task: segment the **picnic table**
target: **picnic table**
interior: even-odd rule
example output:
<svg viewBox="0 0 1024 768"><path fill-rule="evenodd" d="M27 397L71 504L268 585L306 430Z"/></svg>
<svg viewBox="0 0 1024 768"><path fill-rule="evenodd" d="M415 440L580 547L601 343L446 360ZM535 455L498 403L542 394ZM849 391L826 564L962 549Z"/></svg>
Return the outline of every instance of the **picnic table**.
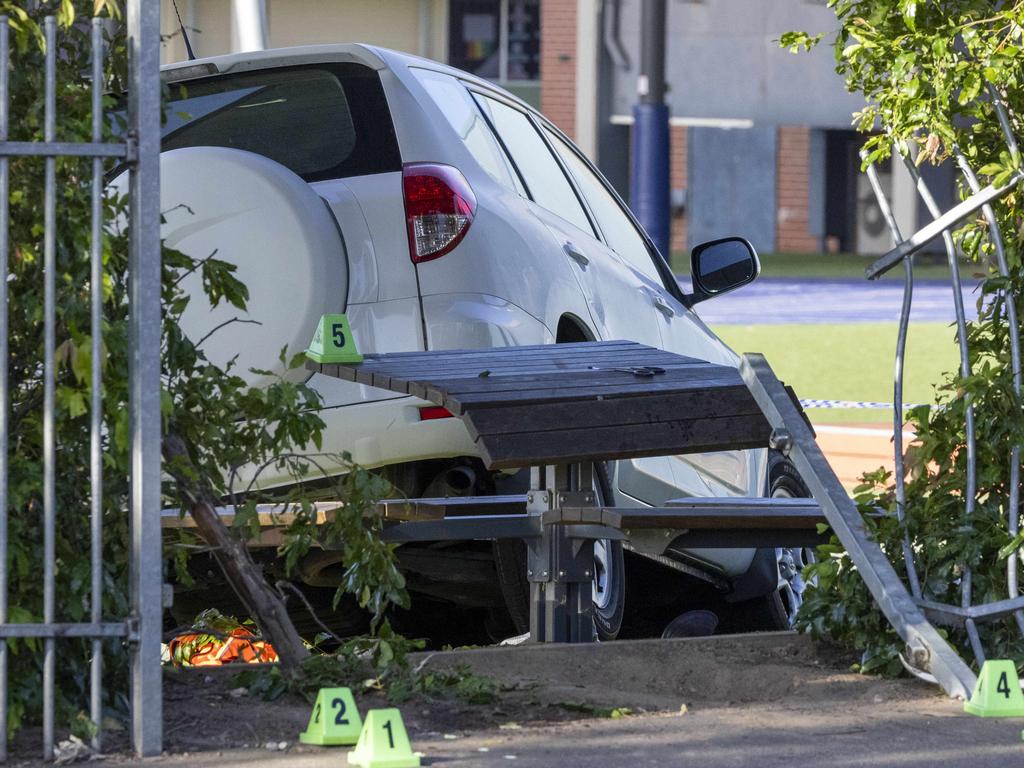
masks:
<svg viewBox="0 0 1024 768"><path fill-rule="evenodd" d="M818 505L811 499L690 498L669 502L663 507L620 508L597 505L594 491L595 463L642 457L766 447L774 441L784 443L786 435L774 430L737 369L625 341L368 355L359 363L307 363L307 368L326 375L425 399L463 420L487 469L530 468L530 488L524 500L501 496L384 501L386 517L400 522L386 531L387 539L397 542L521 537L528 544L527 575L531 588L531 636L535 641L582 642L593 640L592 599L593 542L602 539L627 539L633 530L663 529L682 536L687 546L807 546L820 540L817 525L825 520Z"/></svg>

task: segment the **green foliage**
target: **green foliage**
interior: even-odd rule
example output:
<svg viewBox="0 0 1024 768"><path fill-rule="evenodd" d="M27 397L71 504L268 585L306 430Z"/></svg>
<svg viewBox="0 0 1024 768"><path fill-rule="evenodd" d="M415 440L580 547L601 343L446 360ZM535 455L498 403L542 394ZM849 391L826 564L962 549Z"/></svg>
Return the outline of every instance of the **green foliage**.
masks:
<svg viewBox="0 0 1024 768"><path fill-rule="evenodd" d="M276 667L247 669L234 678L235 684L248 688L250 692L266 700L273 700L288 692L312 702L321 688L344 686L359 691L383 691L391 702L398 703L420 696L455 699L470 704L489 704L497 701L501 688L494 680L474 674L464 665L434 670L423 670L421 666L409 667L408 654L423 647L422 641L411 641L393 634L382 639L380 635L359 637L348 640L335 653L313 655L303 662L299 673L289 676ZM380 654L382 643L390 649L386 657Z"/></svg>
<svg viewBox="0 0 1024 768"><path fill-rule="evenodd" d="M334 599L335 607L345 591L357 597L360 607L372 613L371 628L384 627L384 611L391 605L410 607L404 578L395 566L394 546L382 543L380 536L384 523L376 505L381 498L395 493L387 481L352 464L343 456L348 472L331 480L331 498L345 500L344 507L338 509L322 523L318 522L315 509L308 497L289 507L293 517L283 529L284 541L280 549L288 572L292 571L314 545L341 550L346 568ZM235 525L245 527L255 521L255 509L250 503L241 507L241 514L235 519ZM385 639L377 653L389 664L391 651ZM309 471L303 467L312 459L305 457L297 460L299 473Z"/></svg>
<svg viewBox="0 0 1024 768"><path fill-rule="evenodd" d="M384 492L381 481L354 465L331 489L351 502L325 524L314 516L304 482L317 458L300 452L321 447L320 397L308 387L279 378L268 387L250 388L230 364L222 369L205 358L200 341L186 338L178 324L191 298L180 287L184 276L199 271L208 301L244 309L248 294L233 266L214 258L196 259L165 248L162 273L162 410L164 431L182 439L194 469L188 477L202 493L239 504L236 533L243 538L255 529L255 504L263 498L295 504L300 511L286 531L282 554L291 568L316 541L341 547L348 569L338 591L350 590L373 615L376 636L364 641L365 651L375 664L391 665L404 649L382 617L389 603L409 604L391 547L380 542L373 503ZM89 468L91 383L90 266L91 161L61 158L56 160L58 225L56 232L56 371L57 512L56 561L57 621L88 621L91 581L87 536L90 508ZM9 354L7 361L11 397L8 506L10 622L42 621L42 479L43 237L42 159L23 157L10 160ZM0 12L11 16L14 65L10 70L11 141L43 140L43 16L57 16L58 140L91 141L91 87L81 73L90 71L90 26L80 21L94 12L111 18L104 86L110 95L124 92L125 32L114 0L55 0L28 5L0 0ZM103 199L103 356L102 447L104 465L103 614L113 620L128 614L128 399L128 233L114 223L127 221L124 200L108 190ZM10 641L8 732L12 735L26 722L35 722L41 711L41 642L26 639ZM56 678L58 726L76 725L88 701L88 640L61 640ZM127 653L112 641L105 644L105 707L115 717L127 712ZM286 469L297 482L290 493L272 495L238 484L270 465ZM185 503L174 484L167 485L168 504ZM114 114L118 99L107 95L104 109ZM282 350L281 359L293 367L302 363ZM188 549L171 553L180 568ZM104 140L115 140L109 123Z"/></svg>
<svg viewBox="0 0 1024 768"><path fill-rule="evenodd" d="M969 219L954 235L966 257L988 268L979 299L979 319L968 326L971 376L950 372L937 388L937 408L916 408L907 416L921 443L907 450L907 527L926 598L959 604L964 563L972 564L974 602L987 602L1007 597L1006 556L1018 557L1020 542L1009 540L1007 517L1021 512L1008 509L1009 458L1012 445L1024 440L1024 413L1013 389L1009 337L1006 319L1006 292L1018 297L1024 287L1022 197L1016 189L993 206L1005 243L1010 279L1000 278L992 263L993 245L983 218ZM829 0L842 26L834 42L837 71L845 76L848 89L864 93L869 103L854 119L859 130L873 133L865 142L871 162L889 157L895 145L917 147L917 164L953 162L951 156L958 148L979 173L981 184L1005 184L1020 167L1020 158L1008 152L987 88L993 87L1014 117L1024 113L1024 1L994 4L986 0ZM809 593L799 616L802 627L864 651L864 670L898 671L900 645L836 540L820 551L821 561L808 569L819 581ZM867 525L902 575L901 527L896 519L892 477L874 472L856 492ZM968 397L973 399L976 414L978 479L975 514L969 520L965 514L966 456L964 419ZM991 657L1024 660L1024 645L1011 619L982 626L982 638ZM962 631L952 631L950 638L968 658L972 658Z"/></svg>
<svg viewBox="0 0 1024 768"><path fill-rule="evenodd" d="M466 665L458 664L450 668L417 672L399 679L399 684L392 686L389 692L391 700L398 701L416 695L445 698L452 698L468 704L485 705L497 702L502 688L495 680L474 674Z"/></svg>
<svg viewBox="0 0 1024 768"><path fill-rule="evenodd" d="M35 158L10 159L10 258L7 276L11 299L8 312L8 370L11 401L9 419L8 572L11 622L39 622L43 616L41 479L43 475L42 407L43 383L39 362L43 357L43 160ZM90 318L89 234L90 230L90 161L63 158L56 161L59 226L56 231L56 425L57 430L56 539L57 621L89 620L91 579L86 541L89 528L90 496L89 484ZM104 283L104 384L103 419L109 430L103 435L104 467L103 613L105 617L124 616L128 609L126 520L128 461L123 415L127 412L127 249L124 237L113 232L103 240ZM41 3L30 11L24 3L0 2L0 12L11 15L14 66L9 70L12 141L40 141L43 137L43 58L40 29L42 15L56 11L61 25L57 63L60 140L89 141L91 136L91 94L80 73L88 70L88 25L70 25L76 9L82 15L86 3ZM24 720L37 718L41 709L41 642L29 639L10 642L8 732L13 734ZM71 725L88 701L88 641L66 640L60 642L57 668L58 722ZM115 714L124 710L126 685L125 655L119 644L105 643L107 692L106 706ZM109 84L118 82L125 59L124 35L110 39ZM116 201L106 200L104 213L110 221L119 213Z"/></svg>

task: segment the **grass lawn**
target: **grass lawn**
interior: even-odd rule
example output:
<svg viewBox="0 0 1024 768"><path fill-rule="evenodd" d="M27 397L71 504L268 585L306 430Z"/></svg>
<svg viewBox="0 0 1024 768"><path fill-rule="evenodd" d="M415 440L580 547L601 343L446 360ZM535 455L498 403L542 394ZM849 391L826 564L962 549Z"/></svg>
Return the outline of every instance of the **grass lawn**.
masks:
<svg viewBox="0 0 1024 768"><path fill-rule="evenodd" d="M892 402L892 380L895 349L896 323L820 325L722 325L712 329L736 352L762 352L780 379L793 386L800 398ZM933 386L940 381L944 373L956 369L958 358L953 329L942 323L911 324L908 338L903 397L905 403L933 403ZM824 424L865 423L888 423L891 419L891 411L871 409L848 410L812 409L807 412L813 422Z"/></svg>
<svg viewBox="0 0 1024 768"><path fill-rule="evenodd" d="M762 269L761 276L771 278L842 278L865 279L864 270L876 257L841 254L765 253L760 255ZM929 255L918 256L915 265L915 277L921 279L948 279L948 269L944 257ZM683 252L675 252L672 256L672 265L677 274L689 274L689 255ZM984 270L976 265L962 264L961 275L965 278ZM896 267L885 274L881 279L903 279L903 267Z"/></svg>

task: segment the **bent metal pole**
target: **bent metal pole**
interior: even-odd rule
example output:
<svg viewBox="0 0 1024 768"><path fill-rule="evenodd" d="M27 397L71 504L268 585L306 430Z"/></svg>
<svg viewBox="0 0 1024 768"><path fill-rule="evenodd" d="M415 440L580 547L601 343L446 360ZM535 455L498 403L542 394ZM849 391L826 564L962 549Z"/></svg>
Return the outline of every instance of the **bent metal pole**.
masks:
<svg viewBox="0 0 1024 768"><path fill-rule="evenodd" d="M905 468L903 454L903 390L905 353L913 295L913 255L908 254L903 258L904 272L904 288L898 327L894 366L893 440L896 510L898 520L902 527L902 549L907 576L912 595L919 599L922 593L909 534L905 524L906 512L906 497ZM897 222L879 181L875 165L869 162L866 151L861 150L860 157L865 164L866 174L880 209L889 228L895 245L903 239ZM899 154L899 148L894 148L895 153Z"/></svg>

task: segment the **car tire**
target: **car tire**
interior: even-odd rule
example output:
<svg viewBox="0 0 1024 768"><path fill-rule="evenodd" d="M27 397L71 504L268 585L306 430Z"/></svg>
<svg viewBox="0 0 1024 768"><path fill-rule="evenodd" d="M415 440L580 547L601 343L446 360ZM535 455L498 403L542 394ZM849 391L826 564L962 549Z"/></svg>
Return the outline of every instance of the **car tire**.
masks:
<svg viewBox="0 0 1024 768"><path fill-rule="evenodd" d="M791 629L801 602L804 585L801 573L803 566L813 560L813 551L806 548L775 548L774 558L779 570L779 587L764 596L733 604L740 627L745 631L774 631ZM811 492L790 460L777 451L769 451L766 496L773 498L810 498Z"/></svg>
<svg viewBox="0 0 1024 768"><path fill-rule="evenodd" d="M626 601L626 583L622 541L616 540L602 540L595 543L594 590L594 623L598 639L604 641L616 639L622 627ZM509 612L518 633L529 632L530 600L530 585L526 578L527 556L525 543L520 540L495 540L494 545L494 558L499 584ZM598 463L595 467L595 487L598 505L605 505L611 497L610 486L607 469Z"/></svg>

